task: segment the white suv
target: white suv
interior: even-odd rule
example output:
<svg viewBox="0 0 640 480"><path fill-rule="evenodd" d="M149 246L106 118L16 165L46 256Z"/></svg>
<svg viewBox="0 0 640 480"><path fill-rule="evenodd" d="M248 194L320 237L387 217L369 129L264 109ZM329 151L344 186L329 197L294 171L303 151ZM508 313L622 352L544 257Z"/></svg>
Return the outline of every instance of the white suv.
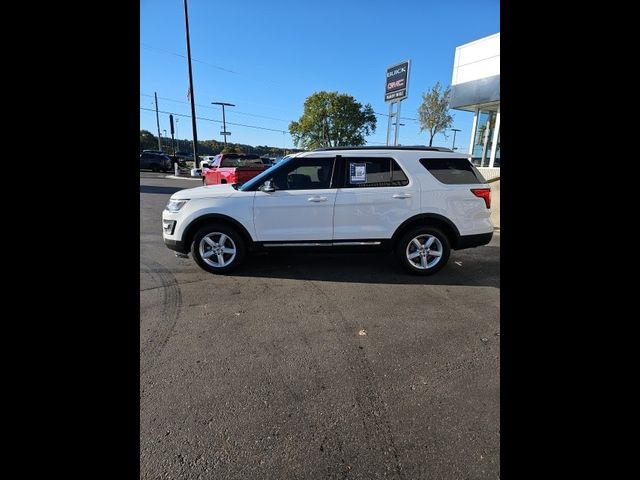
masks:
<svg viewBox="0 0 640 480"><path fill-rule="evenodd" d="M184 255L190 253L201 268L212 273L228 273L238 265L249 251L264 250L313 248L324 251L348 248L360 250L371 247L395 251L399 261L410 272L423 275L435 273L447 263L451 251L484 245L490 242L494 229L490 219L490 187L465 155L444 148L420 147L354 147L321 149L297 154L271 167L243 185L222 184L181 190L172 195L162 215L164 241L167 247Z"/></svg>

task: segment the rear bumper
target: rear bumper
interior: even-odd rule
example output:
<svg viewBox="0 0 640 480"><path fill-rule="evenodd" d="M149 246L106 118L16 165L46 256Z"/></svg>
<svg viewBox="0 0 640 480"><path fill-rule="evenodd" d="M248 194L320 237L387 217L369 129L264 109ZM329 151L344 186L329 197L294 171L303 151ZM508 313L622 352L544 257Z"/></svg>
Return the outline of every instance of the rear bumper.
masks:
<svg viewBox="0 0 640 480"><path fill-rule="evenodd" d="M476 247L488 244L491 240L494 232L490 232L482 234L460 236L457 243L455 250L459 250L463 249Z"/></svg>
<svg viewBox="0 0 640 480"><path fill-rule="evenodd" d="M166 246L170 249L184 254L188 253L185 246L184 242L164 238L164 242Z"/></svg>

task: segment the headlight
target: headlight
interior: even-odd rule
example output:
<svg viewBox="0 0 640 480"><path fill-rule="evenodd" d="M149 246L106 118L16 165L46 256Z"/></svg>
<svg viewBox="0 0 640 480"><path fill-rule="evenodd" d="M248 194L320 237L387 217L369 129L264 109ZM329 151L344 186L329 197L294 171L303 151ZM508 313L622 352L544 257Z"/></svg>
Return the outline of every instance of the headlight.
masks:
<svg viewBox="0 0 640 480"><path fill-rule="evenodd" d="M188 201L188 199L180 200L176 200L170 199L167 204L165 208L168 211L174 213L178 212Z"/></svg>

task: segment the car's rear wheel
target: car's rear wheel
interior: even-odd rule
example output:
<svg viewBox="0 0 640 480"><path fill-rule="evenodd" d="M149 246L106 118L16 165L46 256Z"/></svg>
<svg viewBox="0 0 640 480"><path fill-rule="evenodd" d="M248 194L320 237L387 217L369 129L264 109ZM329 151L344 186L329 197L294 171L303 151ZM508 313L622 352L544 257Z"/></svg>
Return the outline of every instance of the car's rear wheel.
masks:
<svg viewBox="0 0 640 480"><path fill-rule="evenodd" d="M193 238L191 249L191 254L196 262L202 269L215 274L225 274L230 272L238 266L244 258L245 252L245 243L242 237L232 228L223 224L211 224L198 230Z"/></svg>
<svg viewBox="0 0 640 480"><path fill-rule="evenodd" d="M411 230L400 239L396 246L396 254L403 267L410 272L419 275L429 275L437 272L445 266L449 258L451 249L449 239L442 231L437 228L428 226L422 226Z"/></svg>

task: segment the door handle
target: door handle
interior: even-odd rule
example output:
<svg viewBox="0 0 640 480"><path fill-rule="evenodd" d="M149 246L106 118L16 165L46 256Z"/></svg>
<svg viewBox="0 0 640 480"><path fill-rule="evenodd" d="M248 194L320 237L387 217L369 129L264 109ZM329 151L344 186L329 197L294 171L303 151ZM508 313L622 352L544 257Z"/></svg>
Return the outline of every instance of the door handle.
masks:
<svg viewBox="0 0 640 480"><path fill-rule="evenodd" d="M327 200L327 197L321 197L315 196L317 197L309 197L308 200L310 202L322 202Z"/></svg>
<svg viewBox="0 0 640 480"><path fill-rule="evenodd" d="M412 195L407 193L405 194L395 194L391 197L398 199L401 199L410 198L411 196Z"/></svg>

